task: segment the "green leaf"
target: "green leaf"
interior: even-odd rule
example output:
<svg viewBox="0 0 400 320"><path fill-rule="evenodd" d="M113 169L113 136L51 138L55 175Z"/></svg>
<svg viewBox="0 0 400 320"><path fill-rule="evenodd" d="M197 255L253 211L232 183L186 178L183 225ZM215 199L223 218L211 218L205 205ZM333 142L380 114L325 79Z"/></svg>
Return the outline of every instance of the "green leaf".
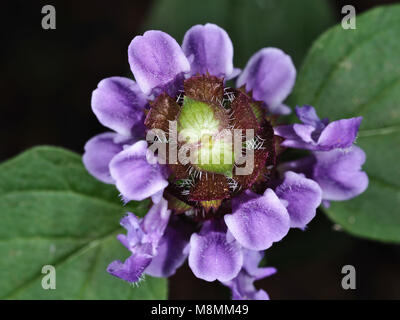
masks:
<svg viewBox="0 0 400 320"><path fill-rule="evenodd" d="M116 259L125 259L129 253L114 237L123 231L118 222L127 210L142 216L146 212L147 202L139 203L123 207L114 186L106 185L97 181L86 172L79 155L59 148L51 147L39 147L28 150L15 158L0 165L0 214L1 218L0 231L0 298L5 299L162 299L166 297L166 280L147 277L136 287L110 275L106 271L107 264ZM44 265L53 265L56 270L56 290L43 290L41 283L44 276L41 272Z"/></svg>
<svg viewBox="0 0 400 320"><path fill-rule="evenodd" d="M329 2L325 0L304 0L300 1L286 0L205 0L198 1L176 0L157 0L154 4L147 22L142 30L157 29L170 33L180 44L186 31L195 24L215 23L227 31L233 42L235 55L234 60L236 67L244 67L248 59L258 50L264 47L276 47L280 48L292 56L295 64L299 64L302 60L312 42L319 34L333 23L334 19Z"/></svg>
<svg viewBox="0 0 400 320"><path fill-rule="evenodd" d="M291 99L292 103L313 105L320 116L335 119L363 116L363 121L356 143L367 153L367 160L364 168L370 179L369 188L364 194L350 201L340 202L333 202L327 213L329 217L353 234L360 236L383 241L400 242L400 236L400 147L400 40L400 5L393 5L375 9L357 17L357 30L343 30L340 25L333 28L320 37L312 47L300 71L295 89Z"/></svg>

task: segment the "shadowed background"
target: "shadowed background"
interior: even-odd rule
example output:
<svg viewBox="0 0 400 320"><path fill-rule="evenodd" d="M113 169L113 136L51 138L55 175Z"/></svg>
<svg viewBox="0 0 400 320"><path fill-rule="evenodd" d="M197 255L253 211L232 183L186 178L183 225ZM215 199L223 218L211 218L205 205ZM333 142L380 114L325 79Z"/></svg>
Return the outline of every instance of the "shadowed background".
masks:
<svg viewBox="0 0 400 320"><path fill-rule="evenodd" d="M162 29L175 37L179 43L187 28L197 23L214 22L225 28L231 36L235 50L235 66L242 68L252 53L265 46L277 46L289 53L298 68L314 39L330 26L341 21L341 7L346 4L354 5L358 14L376 5L400 1L332 1L260 0L256 1L232 0L205 1L200 10L194 6L198 1L93 1L13 1L3 5L1 24L2 35L0 91L1 95L0 135L1 141L0 160L5 160L34 145L47 144L60 146L82 153L85 142L94 135L108 130L99 124L90 107L91 93L101 79L111 76L130 76L127 54L127 47L134 36L152 28ZM320 212L305 232L292 230L284 241L273 246L267 253L268 264L277 266L279 273L257 283L257 287L265 288L273 299L400 299L400 246L379 243L355 238L338 229ZM229 290L216 283L208 283L195 278L186 264L170 281L170 299L194 299L199 298L220 299L229 298ZM47 3L56 7L57 30L43 30L41 26L41 7ZM341 286L342 265L354 265L357 271L357 289L344 291Z"/></svg>

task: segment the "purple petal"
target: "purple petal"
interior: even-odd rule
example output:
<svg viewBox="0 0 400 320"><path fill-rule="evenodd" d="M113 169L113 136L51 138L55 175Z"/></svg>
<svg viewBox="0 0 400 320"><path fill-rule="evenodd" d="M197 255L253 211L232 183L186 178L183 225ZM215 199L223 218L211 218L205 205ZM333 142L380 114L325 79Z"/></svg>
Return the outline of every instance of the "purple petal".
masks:
<svg viewBox="0 0 400 320"><path fill-rule="evenodd" d="M229 77L233 72L233 45L226 31L214 24L209 23L205 25L196 25L190 28L186 33L183 40L182 48L191 65L191 75L210 73L209 74L219 77Z"/></svg>
<svg viewBox="0 0 400 320"><path fill-rule="evenodd" d="M249 295L251 300L270 300L269 295L263 290L261 289L257 291L252 295Z"/></svg>
<svg viewBox="0 0 400 320"><path fill-rule="evenodd" d="M326 152L313 152L316 160L313 170L312 179L318 183L322 190L322 198L325 200L339 201L351 199L365 191L368 185L368 177L366 173L361 171L361 167L364 163L366 157L364 151L360 148L356 146L352 146L351 148L343 150L341 149L336 149Z"/></svg>
<svg viewBox="0 0 400 320"><path fill-rule="evenodd" d="M288 213L286 209L279 199L271 189L267 189L262 197L247 191L247 195L238 197L232 200L232 208L233 214L224 215L224 218L229 230L236 239L242 246L251 250L264 250L270 247L274 242L279 241L286 235L289 230L290 221ZM251 197L249 200L249 194Z"/></svg>
<svg viewBox="0 0 400 320"><path fill-rule="evenodd" d="M102 182L111 184L114 183L114 179L110 176L109 164L113 157L123 150L123 145L132 141L128 138L121 139L118 134L111 132L107 132L95 136L89 140L87 142L84 148L84 154L82 160L88 172Z"/></svg>
<svg viewBox="0 0 400 320"><path fill-rule="evenodd" d="M231 74L224 79L226 80L230 80L235 78L243 71L239 68L233 68L233 70Z"/></svg>
<svg viewBox="0 0 400 320"><path fill-rule="evenodd" d="M144 36L136 36L132 41L128 49L129 64L137 82L142 91L147 95L153 94L155 89L159 90L170 89L174 91L178 81L183 79L183 74L190 71L190 65L181 48L177 42L170 36L163 32L155 30L144 32Z"/></svg>
<svg viewBox="0 0 400 320"><path fill-rule="evenodd" d="M358 130L362 120L362 117L356 117L358 118L344 119L340 120L329 123L326 127L321 133L318 140L318 144L321 150L331 150L337 148L345 148L350 147L353 143L357 135Z"/></svg>
<svg viewBox="0 0 400 320"><path fill-rule="evenodd" d="M314 143L313 139L312 138L312 133L314 132L315 128L309 125L298 124L294 124L293 127L293 129L294 131L301 140L306 143Z"/></svg>
<svg viewBox="0 0 400 320"><path fill-rule="evenodd" d="M310 124L299 124L279 126L274 128L274 133L286 139L280 144L285 147L288 147L318 151L328 151L337 148L347 148L351 146L355 139L363 117L356 117L358 118L344 119L332 122L325 126L327 124L327 120L325 120L313 123L316 127ZM312 123L314 115L316 116L314 109L312 108L305 112L301 111L306 107L301 108L297 108L296 111L300 116L302 120L308 123Z"/></svg>
<svg viewBox="0 0 400 320"><path fill-rule="evenodd" d="M314 156L310 155L311 156L304 157L297 160L292 161L283 163L278 166L278 172L283 173L287 171L293 171L299 173L305 174L308 177L312 177L312 173L316 160Z"/></svg>
<svg viewBox="0 0 400 320"><path fill-rule="evenodd" d="M146 141L138 141L133 145L125 149L114 157L110 163L110 169L111 175L116 182L117 187L125 199L141 201L156 194L168 185L164 168L157 163L149 163L146 156L147 152L147 145Z"/></svg>
<svg viewBox="0 0 400 320"><path fill-rule="evenodd" d="M162 190L160 191L155 194L151 196L152 202L156 204L159 203L159 200L160 202L163 196L164 190Z"/></svg>
<svg viewBox="0 0 400 320"><path fill-rule="evenodd" d="M326 200L323 200L322 203L323 207L327 209L331 208L330 207L330 201Z"/></svg>
<svg viewBox="0 0 400 320"><path fill-rule="evenodd" d="M190 241L189 265L196 277L200 278L207 281L212 281L216 280L223 281L228 281L236 277L242 267L243 259L240 245L234 240L228 242L226 232L221 228L214 227L218 223L214 221L206 221L203 225L200 234L192 234Z"/></svg>
<svg viewBox="0 0 400 320"><path fill-rule="evenodd" d="M286 139L293 140L298 139L297 133L294 130L294 129L293 125L282 125L274 127L274 134L284 138Z"/></svg>
<svg viewBox="0 0 400 320"><path fill-rule="evenodd" d="M299 139L295 140L284 140L281 144L281 146L288 148L292 148L308 150L314 150L316 149L316 145L314 144L306 143L301 140L302 139Z"/></svg>
<svg viewBox="0 0 400 320"><path fill-rule="evenodd" d="M153 205L143 219L141 223L142 228L146 235L144 240L152 243L155 248L163 235L168 223L170 216L170 210L168 210L168 203L165 199L161 199L158 203Z"/></svg>
<svg viewBox="0 0 400 320"><path fill-rule="evenodd" d="M236 278L228 282L222 283L231 289L232 293L232 300L269 300L268 294L263 290L257 290L254 285L254 278L246 273L245 271L241 271Z"/></svg>
<svg viewBox="0 0 400 320"><path fill-rule="evenodd" d="M274 127L274 134L286 139L281 143L281 146L286 147L301 149L315 149L315 143L312 139L312 135L314 128L308 125L296 124L291 125L283 125Z"/></svg>
<svg viewBox="0 0 400 320"><path fill-rule="evenodd" d="M292 110L290 107L285 104L282 103L274 107L274 114L281 115L287 115L291 114Z"/></svg>
<svg viewBox="0 0 400 320"><path fill-rule="evenodd" d="M159 243L157 254L153 259L151 263L146 270L146 274L157 277L168 277L174 274L177 269L183 264L188 254L184 251L189 243L190 236L193 230L191 226L174 215L166 229L164 234Z"/></svg>
<svg viewBox="0 0 400 320"><path fill-rule="evenodd" d="M117 236L118 239L127 249L132 250L134 246L140 244L144 236L144 232L140 224L140 219L130 212L129 211L126 216L121 219L120 223L127 231L127 235L121 234Z"/></svg>
<svg viewBox="0 0 400 320"><path fill-rule="evenodd" d="M315 128L316 128L320 125L321 121L319 117L317 115L315 110L312 106L306 105L302 107L296 107L295 110L297 116L303 124L309 125Z"/></svg>
<svg viewBox="0 0 400 320"><path fill-rule="evenodd" d="M260 251L255 251L243 249L243 267L237 277L227 282L223 282L223 284L229 287L232 291L232 298L235 300L268 300L269 298L267 293L263 290L257 290L254 285L254 281L264 278L276 273L276 269L271 267L258 268L260 262L264 255L264 253Z"/></svg>
<svg viewBox="0 0 400 320"><path fill-rule="evenodd" d="M290 57L282 51L276 48L264 48L253 55L248 62L244 70L237 80L237 88L246 85L246 91L253 91L253 98L256 100L260 100L265 102L268 108L271 113L277 113L279 110L282 103L290 93L294 84L296 76L296 70Z"/></svg>
<svg viewBox="0 0 400 320"><path fill-rule="evenodd" d="M111 77L103 80L99 83L97 89L93 90L91 105L94 112L101 124L125 136L129 136L140 137L144 136L145 128L144 123L145 115L144 111L147 105L147 101L146 97L141 91L138 86L134 81L127 78L119 77Z"/></svg>
<svg viewBox="0 0 400 320"><path fill-rule="evenodd" d="M123 263L118 260L111 262L107 268L107 272L126 281L131 282L137 282L140 278L144 271L150 263L152 259L150 256L143 254L133 254L128 258Z"/></svg>
<svg viewBox="0 0 400 320"><path fill-rule="evenodd" d="M123 263L118 260L111 263L107 269L108 272L129 282L135 282L139 280L142 274L150 265L157 251L160 240L162 238L170 216L170 212L167 208L168 204L166 200L162 199L157 205L153 205L144 218L140 220L130 212L121 220L121 224L127 231L127 236L121 234L117 236L121 243L131 251L132 255Z"/></svg>
<svg viewBox="0 0 400 320"><path fill-rule="evenodd" d="M267 277L276 273L277 271L275 268L271 267L264 267L260 268L258 267L261 261L264 256L264 252L262 251L255 251L251 250L243 249L243 268L247 273L248 274L256 280L258 280Z"/></svg>
<svg viewBox="0 0 400 320"><path fill-rule="evenodd" d="M287 208L290 218L290 226L303 229L315 216L317 207L320 205L322 192L319 186L315 181L306 178L302 175L289 171L285 173L284 181L275 190L276 194L279 198L287 203Z"/></svg>

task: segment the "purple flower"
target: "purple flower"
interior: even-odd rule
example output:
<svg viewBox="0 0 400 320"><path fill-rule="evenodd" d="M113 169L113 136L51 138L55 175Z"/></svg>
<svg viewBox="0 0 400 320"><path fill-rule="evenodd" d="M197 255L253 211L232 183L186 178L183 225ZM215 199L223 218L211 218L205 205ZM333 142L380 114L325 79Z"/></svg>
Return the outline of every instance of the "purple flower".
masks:
<svg viewBox="0 0 400 320"><path fill-rule="evenodd" d="M282 103L290 93L294 85L296 76L296 70L290 57L278 48L264 48L253 55L248 62L245 68L237 80L237 87L245 86L247 91L252 91L254 99L263 101L266 105L271 113L278 114L287 114L291 112L289 107Z"/></svg>
<svg viewBox="0 0 400 320"><path fill-rule="evenodd" d="M177 268L179 268L185 261L188 255L187 248L189 244L190 237L193 232L193 225L180 219L176 216L172 216L158 245L157 254L153 259L149 266L145 270L146 274L156 277L168 277L174 274Z"/></svg>
<svg viewBox="0 0 400 320"><path fill-rule="evenodd" d="M109 166L111 175L116 182L116 185L126 201L135 200L143 200L149 197L156 196L168 185L166 169L153 160L149 159L153 154L147 152L147 145L146 141L141 140L126 148L111 159Z"/></svg>
<svg viewBox="0 0 400 320"><path fill-rule="evenodd" d="M194 233L191 237L190 242L189 265L194 273L197 277L207 281L212 281L216 280L223 281L228 281L235 277L239 272L243 264L243 258L240 245L235 239L227 237L227 230L225 225L222 220L213 220L204 222L201 230L198 234Z"/></svg>
<svg viewBox="0 0 400 320"><path fill-rule="evenodd" d="M322 191L322 197L325 206L329 206L329 201L341 201L348 200L359 195L365 191L368 185L368 176L363 172L361 168L365 161L366 157L364 151L353 144L356 138L358 130L362 120L362 117L346 119L330 122L326 119L320 120L316 114L315 109L310 106L305 106L300 108L296 106L296 113L303 124L298 124L279 126L274 128L274 133L286 139L281 144L282 146L302 149L313 150L312 154L308 157L286 163L280 165L280 171L290 170L303 173L308 177L318 183Z"/></svg>
<svg viewBox="0 0 400 320"><path fill-rule="evenodd" d="M224 218L229 230L241 245L245 248L258 251L268 249L273 243L281 240L288 232L290 227L304 228L316 214L316 208L321 204L321 191L317 183L299 174L292 172L287 172L283 181L276 187L275 192L271 189L267 189L262 196L248 190L240 196L232 199L232 214L225 215Z"/></svg>
<svg viewBox="0 0 400 320"><path fill-rule="evenodd" d="M369 180L367 175L361 168L366 158L364 150L354 145L346 149L335 149L327 152L319 151L313 152L311 156L291 162L285 163L281 165L281 170L291 170L299 172L303 172L310 178L318 183L322 191L322 199L330 201L342 201L351 199L361 194L367 189Z"/></svg>
<svg viewBox="0 0 400 320"><path fill-rule="evenodd" d="M188 234L183 231L186 229L176 225L173 221L169 224L170 212L167 208L168 204L166 200L162 199L159 203L153 206L143 219L138 219L134 214L129 213L121 220L121 224L127 231L127 235L120 234L117 238L127 249L131 251L131 256L123 262L117 260L113 262L108 266L107 271L111 274L130 282L138 282L144 272L154 276L165 277L172 275L175 271L184 261L186 257L183 252L183 248L188 244Z"/></svg>
<svg viewBox="0 0 400 320"><path fill-rule="evenodd" d="M281 144L281 146L294 148L321 151L327 151L338 148L346 148L351 146L355 139L362 120L362 117L353 118L340 120L329 123L328 119L320 120L316 113L314 108L310 106L305 106L300 108L296 106L296 114L303 124L283 125L274 128L275 134L286 139Z"/></svg>
<svg viewBox="0 0 400 320"><path fill-rule="evenodd" d="M362 118L345 119L330 123L319 119L312 107L295 108L302 123L274 128L267 115L287 114L291 110L283 103L295 84L296 71L290 57L277 48L263 48L252 56L242 72L233 66L233 45L226 31L211 23L191 27L184 36L182 47L166 33L152 30L134 38L128 48L128 60L136 82L127 78L113 77L102 80L92 94L92 108L100 123L114 131L97 135L87 142L83 159L86 168L96 178L106 183L115 184L125 202L150 198L154 204L142 220L130 213L120 221L128 233L117 237L132 255L123 262L118 260L111 263L107 269L109 273L130 282L138 282L144 273L156 277L169 277L186 259L196 277L209 281L218 280L230 288L234 299L269 299L267 292L255 289L254 282L276 272L275 268L259 268L264 251L284 238L291 228L305 229L308 223L313 219L322 200L344 200L361 193L367 187L368 179L360 169L365 159L362 150L352 145ZM217 161L212 163L194 162L184 163L178 159L170 160L173 133L169 124L176 122L177 136L184 132L201 133L203 129L216 140L209 142L195 135L178 142L174 147L195 146L194 154L216 156ZM240 151L253 151L252 168L243 174L236 171L246 167L233 151L233 142L226 139L226 134L240 129ZM313 150L312 156L281 165L276 169L281 146ZM152 130L164 133L154 141L166 143L167 149L154 153L148 151L153 148L143 139ZM239 75L236 89L225 87L226 81ZM243 130L251 130L254 135L249 139ZM221 162L222 157L230 159L230 163Z"/></svg>
<svg viewBox="0 0 400 320"><path fill-rule="evenodd" d="M247 250L243 250L243 257L244 262L241 270L237 276L231 280L226 282L221 282L232 290L232 300L269 300L269 296L265 291L261 289L257 291L254 285L254 281L262 279L276 273L276 269L272 267L267 267L259 268L258 266L264 255L262 252L256 251Z"/></svg>
<svg viewBox="0 0 400 320"><path fill-rule="evenodd" d="M132 142L132 138L128 137L125 137L113 132L107 132L95 136L88 141L85 146L85 152L83 156L83 162L88 171L95 177L102 182L111 184L115 182L110 173L109 166L110 161L119 153L123 150L123 145L128 145Z"/></svg>
<svg viewBox="0 0 400 320"><path fill-rule="evenodd" d="M152 261L153 257L156 256L158 247L160 240L163 235L169 220L170 212L167 208L167 202L162 200L150 210L142 220L138 219L134 214L129 213L121 220L121 224L127 231L127 235L120 234L118 237L119 241L132 253L130 257L126 259L123 263L118 260L111 263L107 269L108 272L129 282L135 282L139 280L145 270Z"/></svg>
<svg viewBox="0 0 400 320"><path fill-rule="evenodd" d="M190 65L181 48L177 42L169 35L160 31L152 30L144 33L144 36L136 36L132 41L128 49L128 57L131 70L139 86L144 94L149 95L155 93L159 93L165 90L172 95L176 94L176 90L179 86L178 82L182 79L184 74L190 72Z"/></svg>
<svg viewBox="0 0 400 320"><path fill-rule="evenodd" d="M320 186L322 190L324 200L341 201L348 200L357 196L365 191L368 185L368 177L366 173L360 170L366 159L364 151L360 148L356 146L353 146L348 149L343 150L337 149L327 152L315 152L314 155L316 162L313 168L313 178Z"/></svg>
<svg viewBox="0 0 400 320"><path fill-rule="evenodd" d="M224 219L231 233L241 244L245 248L258 251L267 249L275 242L279 241L288 233L290 226L290 217L284 205L277 196L271 189L267 189L261 196L250 191L246 191L243 195L233 199L232 208L232 214L225 215Z"/></svg>
<svg viewBox="0 0 400 320"><path fill-rule="evenodd" d="M120 77L111 77L100 81L97 89L93 91L92 98L92 109L100 123L123 136L143 137L145 128L144 123L144 111L147 106L147 97L141 91L136 83L131 79Z"/></svg>
<svg viewBox="0 0 400 320"><path fill-rule="evenodd" d="M289 171L285 173L282 183L278 185L275 191L281 202L285 203L290 219L290 227L304 229L309 222L316 216L316 209L322 201L322 192L320 186L314 181L310 179L306 179L303 174L298 174Z"/></svg>
<svg viewBox="0 0 400 320"><path fill-rule="evenodd" d="M182 45L182 49L190 63L190 74L192 75L208 73L215 76L229 79L235 77L241 70L233 68L233 45L226 31L213 24L207 24L205 25L196 25L188 30L184 37Z"/></svg>
<svg viewBox="0 0 400 320"><path fill-rule="evenodd" d="M197 277L209 281L218 280L224 282L229 281L236 277L245 264L242 255L242 250L249 251L258 251L267 249L275 242L280 241L288 232L290 227L305 228L306 224L315 216L316 208L321 204L321 191L317 183L298 174L289 171L283 181L275 190L283 198L279 199L272 189L267 189L262 196L248 190L240 196L232 199L232 214L226 214L223 221L221 219L204 222L203 226L198 234L193 234L190 241L189 265Z"/></svg>

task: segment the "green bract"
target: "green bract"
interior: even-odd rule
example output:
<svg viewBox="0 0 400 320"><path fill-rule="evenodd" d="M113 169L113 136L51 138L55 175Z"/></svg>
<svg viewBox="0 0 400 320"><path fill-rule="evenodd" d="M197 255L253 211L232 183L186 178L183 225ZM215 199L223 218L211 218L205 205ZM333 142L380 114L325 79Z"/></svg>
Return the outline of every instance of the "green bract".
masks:
<svg viewBox="0 0 400 320"><path fill-rule="evenodd" d="M196 143L201 141L203 135L216 135L219 131L219 121L215 118L214 113L212 107L207 104L203 102L198 101L185 97L181 111L178 120L178 134L184 135L186 142L191 143Z"/></svg>
<svg viewBox="0 0 400 320"><path fill-rule="evenodd" d="M195 163L192 165L198 169L210 172L222 174L231 177L234 164L234 153L232 143L232 136L228 130L226 134L214 112L214 106L211 106L206 103L185 97L181 111L178 118L178 133L188 144L194 144L193 148Z"/></svg>
<svg viewBox="0 0 400 320"><path fill-rule="evenodd" d="M206 137L202 142L201 147L196 150L196 158L198 159L198 163L193 166L209 172L224 174L225 176L232 177L232 172L234 165L234 152L232 148L232 143L226 142L224 141L223 137L214 139Z"/></svg>

